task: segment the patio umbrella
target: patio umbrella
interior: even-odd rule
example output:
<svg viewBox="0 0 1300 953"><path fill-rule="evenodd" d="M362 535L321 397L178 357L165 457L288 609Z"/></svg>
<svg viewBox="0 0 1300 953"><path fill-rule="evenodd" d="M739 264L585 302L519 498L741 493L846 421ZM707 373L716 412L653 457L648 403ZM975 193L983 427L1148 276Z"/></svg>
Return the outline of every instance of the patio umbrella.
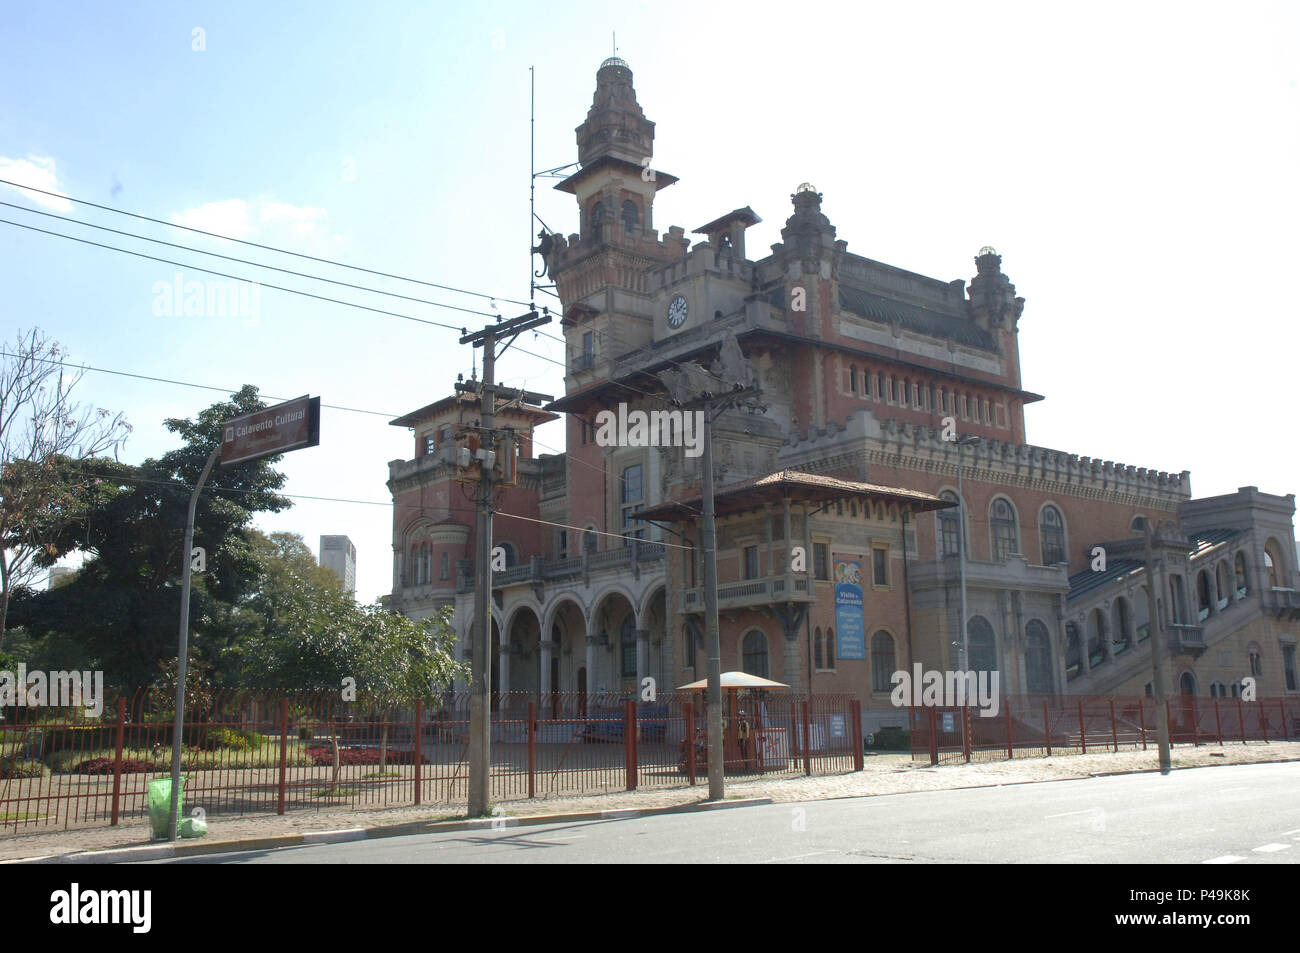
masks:
<svg viewBox="0 0 1300 953"><path fill-rule="evenodd" d="M721 674L721 688L734 690L743 689L787 689L791 686L744 672L732 671ZM702 690L707 688L707 678L680 687L676 690Z"/></svg>

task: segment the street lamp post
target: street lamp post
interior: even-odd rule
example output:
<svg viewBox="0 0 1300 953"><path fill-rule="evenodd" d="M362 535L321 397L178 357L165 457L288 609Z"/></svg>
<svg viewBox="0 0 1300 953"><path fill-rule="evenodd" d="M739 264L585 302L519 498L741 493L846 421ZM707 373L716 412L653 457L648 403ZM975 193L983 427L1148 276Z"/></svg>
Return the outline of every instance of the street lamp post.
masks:
<svg viewBox="0 0 1300 953"><path fill-rule="evenodd" d="M1163 664L1163 653L1164 635L1158 612L1153 566L1153 533L1150 520L1142 516L1143 530L1145 541L1145 574L1147 587L1149 638L1151 649L1151 661L1153 680L1153 696L1156 712L1160 772L1165 775L1171 771L1171 760L1168 715L1165 703Z"/></svg>
<svg viewBox="0 0 1300 953"><path fill-rule="evenodd" d="M978 436L971 435L958 439L957 444L958 459L957 466L959 506L959 554L961 651L960 670L969 671L967 619L966 561L967 546L965 529L966 517L966 506L963 488L963 475L962 456L963 446L979 442Z"/></svg>

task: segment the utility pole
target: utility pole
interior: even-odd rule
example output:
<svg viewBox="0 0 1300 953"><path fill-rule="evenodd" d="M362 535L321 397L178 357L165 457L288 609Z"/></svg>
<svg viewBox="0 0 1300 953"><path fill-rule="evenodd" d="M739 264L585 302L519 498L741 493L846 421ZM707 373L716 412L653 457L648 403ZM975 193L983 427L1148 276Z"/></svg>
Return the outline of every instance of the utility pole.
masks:
<svg viewBox="0 0 1300 953"><path fill-rule="evenodd" d="M1165 702L1163 662L1165 643L1163 628L1159 617L1153 567L1153 533L1149 517L1143 517L1143 528L1145 539L1145 573L1147 590L1153 684L1153 697L1156 710L1159 766L1162 774L1168 774L1171 769L1171 760L1168 715Z"/></svg>
<svg viewBox="0 0 1300 953"><path fill-rule="evenodd" d="M706 650L708 654L706 701L708 706L707 741L709 800L721 800L724 796L724 779L720 640L716 564L716 540L712 443L712 421L730 408L741 406L754 410L761 409L761 392L753 366L744 357L734 336L730 334L722 341L719 357L708 371L695 363L680 365L681 369L662 372L658 375L668 391L671 401L689 411L698 412L702 418L702 514L700 535L704 569Z"/></svg>
<svg viewBox="0 0 1300 953"><path fill-rule="evenodd" d="M966 526L966 502L964 497L963 478L962 449L964 445L978 442L979 438L973 435L960 438L957 442L958 460L957 464L959 507L959 549L961 657L959 667L961 671L969 671L967 616L966 561L967 557Z"/></svg>
<svg viewBox="0 0 1300 953"><path fill-rule="evenodd" d="M481 331L463 336L459 343L484 347L482 383L456 383L457 392L478 392L480 399L480 437L478 490L474 500L476 507L476 563L473 626L471 632L471 669L468 816L479 817L489 813L490 801L491 604L492 551L496 453L495 413L498 389L525 403L538 404L550 402L553 398L548 395L498 388L495 382L495 363L498 356L497 343L504 339L503 353L521 332L549 323L552 317L531 311L520 317L488 326ZM467 449L458 464L463 467L470 465Z"/></svg>

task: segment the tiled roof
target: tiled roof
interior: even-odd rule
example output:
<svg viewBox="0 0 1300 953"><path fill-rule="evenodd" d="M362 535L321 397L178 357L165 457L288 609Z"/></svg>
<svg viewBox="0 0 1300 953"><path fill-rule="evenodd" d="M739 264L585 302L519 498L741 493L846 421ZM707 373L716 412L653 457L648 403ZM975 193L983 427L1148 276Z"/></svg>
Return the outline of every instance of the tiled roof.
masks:
<svg viewBox="0 0 1300 953"><path fill-rule="evenodd" d="M1108 559L1106 571L1094 571L1087 569L1072 574L1069 578L1070 589L1067 595L1067 602L1073 602L1097 590L1137 572L1144 570L1145 564L1140 560L1124 558Z"/></svg>
<svg viewBox="0 0 1300 953"><path fill-rule="evenodd" d="M1242 529L1217 529L1205 530L1189 535L1192 547L1188 554L1193 558L1223 543L1233 539L1242 534Z"/></svg>
<svg viewBox="0 0 1300 953"><path fill-rule="evenodd" d="M880 322L896 321L904 327L925 334L942 338L950 336L957 342L992 351L997 349L991 334L969 321L957 316L945 314L898 301L841 283L839 293L841 308Z"/></svg>
<svg viewBox="0 0 1300 953"><path fill-rule="evenodd" d="M945 508L952 505L927 492L845 480L823 475L791 470L783 470L761 477L738 482L718 489L715 493L715 512L720 515L748 510L787 495L794 501L807 500L821 501L847 497L875 497L913 504L917 512ZM690 519L699 514L702 498L698 496L689 499L667 501L637 512L635 516L642 519Z"/></svg>

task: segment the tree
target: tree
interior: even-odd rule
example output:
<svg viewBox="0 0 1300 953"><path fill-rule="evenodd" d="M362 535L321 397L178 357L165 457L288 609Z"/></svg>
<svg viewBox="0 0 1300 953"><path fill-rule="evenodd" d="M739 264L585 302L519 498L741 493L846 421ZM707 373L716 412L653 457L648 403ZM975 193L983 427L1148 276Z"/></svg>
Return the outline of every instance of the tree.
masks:
<svg viewBox="0 0 1300 953"><path fill-rule="evenodd" d="M53 564L62 553L48 539L59 531L64 521L77 516L68 510L86 487L86 475L70 473L61 463L71 458L92 458L118 450L132 429L120 414L74 402L71 395L85 370L67 370L61 359L66 356L64 349L37 329L18 333L12 350L0 365L0 647L4 641L10 603L15 592L28 587L40 568Z"/></svg>
<svg viewBox="0 0 1300 953"><path fill-rule="evenodd" d="M181 552L190 491L212 449L221 441L223 421L263 408L255 387L245 386L228 401L211 405L192 419L168 419L164 426L185 438L185 445L135 467L101 459L58 459L56 470L79 474L81 481L65 509L75 517L43 531L58 552L80 550L88 558L76 578L66 586L40 593L24 592L13 604L14 619L35 639L57 632L77 637L91 663L104 670L110 683L132 690L153 683L160 661L175 658L182 568L190 554ZM252 514L261 511L279 512L292 504L275 492L285 482L274 457L215 469L198 502L194 544L206 550L206 571L194 575L191 611L194 650L199 657L216 662L226 648L261 631L261 621L240 605L261 579L262 567L252 542ZM56 558L43 549L33 559L39 565Z"/></svg>
<svg viewBox="0 0 1300 953"><path fill-rule="evenodd" d="M443 691L455 678L466 676L465 667L454 660L455 637L450 624L450 607L421 622L412 621L378 605L360 606L334 582L326 585L311 584L301 577L285 575L289 585L268 585L262 592L268 625L264 633L237 648L243 682L249 686L270 689L339 693L340 702L346 700L345 689L350 685L380 711L386 712L417 697L431 697ZM381 772L386 766L388 717L381 735ZM340 763L340 744L334 737L334 780L337 785Z"/></svg>

